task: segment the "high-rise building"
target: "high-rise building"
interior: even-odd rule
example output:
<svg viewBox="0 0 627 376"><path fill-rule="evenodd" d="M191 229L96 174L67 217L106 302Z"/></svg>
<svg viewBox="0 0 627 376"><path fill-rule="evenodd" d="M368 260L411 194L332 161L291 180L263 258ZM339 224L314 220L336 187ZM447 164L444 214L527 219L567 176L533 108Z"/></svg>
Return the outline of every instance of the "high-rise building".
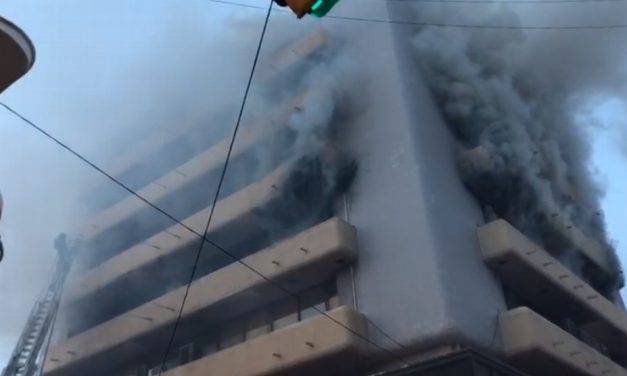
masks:
<svg viewBox="0 0 627 376"><path fill-rule="evenodd" d="M126 376L275 375L370 375L625 375L627 316L616 294L616 267L604 245L576 223L539 218L543 227L561 240L552 242L507 222L508 216L490 212L473 185L459 177L458 141L445 120L427 84L418 73L407 40L413 30L387 24L355 23L347 31L341 22L330 20L327 31L310 31L311 24L294 26L294 34L305 33L290 44L263 50L256 78L256 111L242 122L215 209L211 206L231 138L206 124L183 124L146 136L109 168L112 174L171 217L165 215L123 189L94 185L86 196L96 214L84 226L78 259L66 288L56 336L46 359L45 376L110 375ZM359 17L398 19L405 8L372 3ZM486 168L483 181L490 182L490 149L474 148L463 161ZM562 249L544 249L555 244L566 245L574 258L563 257ZM213 212L206 242L198 255L202 235ZM267 38L286 33L271 27Z"/></svg>

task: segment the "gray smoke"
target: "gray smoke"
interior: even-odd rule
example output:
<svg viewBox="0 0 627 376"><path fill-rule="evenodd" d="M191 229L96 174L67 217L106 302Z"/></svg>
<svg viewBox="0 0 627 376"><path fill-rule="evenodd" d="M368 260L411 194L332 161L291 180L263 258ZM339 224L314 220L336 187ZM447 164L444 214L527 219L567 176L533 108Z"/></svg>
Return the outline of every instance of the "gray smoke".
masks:
<svg viewBox="0 0 627 376"><path fill-rule="evenodd" d="M356 78L347 61L348 49L333 38L329 38L307 56L281 58L283 52L299 46L300 41L319 31L313 28L303 28L302 33L283 33L292 18L280 17L271 20L241 124L240 136L246 132L263 134L262 141L245 153L246 158L233 157L226 172L221 199L266 176L280 165L291 166L283 181L276 183L281 196L270 206L254 210L255 224L264 228L264 238L252 240L261 244L240 244L228 251L241 256L333 215L335 197L347 190L356 172L356 163L338 147L337 138L341 130L338 125L350 106L346 97ZM181 153L194 149L200 152L221 141L230 139L236 120L261 29L261 17L224 20L224 32L210 39L198 35L193 15L186 14L186 22L176 21L177 25L186 25L165 31L156 45L148 46L138 65L129 67L130 85L126 92L143 94L140 108L128 113L125 120L131 131L118 134L118 154L130 149L152 133L171 127L199 124L186 137ZM158 202L158 206L182 220L209 205L215 191L219 174L215 173L194 196L178 197L165 207ZM125 300L122 293L113 307L93 307L95 316L76 311L76 317L64 316L74 327L80 330L131 308L139 302L135 296ZM134 236L133 232L150 233L172 223L155 211L134 222L131 231L117 233L118 237ZM147 167L167 172L175 167L164 167L172 159L179 159L178 150L159 158L151 158ZM162 285L152 298L180 286L188 280L177 275L167 284ZM115 251L134 245L126 239L119 239L125 246L117 247L113 238L111 257ZM135 183L139 175L128 175L127 183ZM160 62L156 67L145 69L153 61ZM194 155L181 158L185 162ZM218 209L215 219L222 214ZM94 260L84 260L88 265ZM109 309L104 315L98 313Z"/></svg>
<svg viewBox="0 0 627 376"><path fill-rule="evenodd" d="M120 78L128 87L116 102L123 103L128 100L128 95L141 96L141 104L125 113L124 122L130 131L118 133L112 148L106 151L105 159L126 150L134 148L134 143L152 133L165 129L194 124L201 124L202 133L191 133L185 142L189 147L204 150L211 144L230 137L234 127L261 29L262 18L231 16L222 22L221 32L208 38L198 34L200 17L181 11L171 26L166 29L156 45L146 46L144 54ZM330 38L312 54L277 68L273 65L280 52L317 30L301 26L301 33L283 33L284 29L296 27L290 17L280 14L271 20L241 124L241 131L259 132L258 127L269 133L285 129L287 134L270 140L261 148L252 149L258 162L251 168L227 171L226 179L234 185L260 178L281 163L294 163L305 157L318 158L335 138L337 118L342 116L346 102L345 98L354 78L346 59L346 50L340 49L337 41ZM158 166L173 158L172 153L150 161L151 166ZM334 167L330 165L324 176L335 175ZM280 114L291 113L286 121ZM132 183L134 176L129 176L127 183ZM293 101L295 108L286 108ZM330 181L325 187L334 185Z"/></svg>
<svg viewBox="0 0 627 376"><path fill-rule="evenodd" d="M614 275L610 280L590 281L608 295L622 284L620 266L607 238L599 203L602 192L595 182L589 167L591 124L583 124L585 111L594 103L609 97L623 95L627 92L627 54L623 47L623 34L619 31L528 31L520 30L464 29L426 27L417 30L413 42L417 59L445 116L459 139L462 148L460 164L466 183L481 203L551 250L558 250L558 257L572 265L580 264L567 241L568 236L546 229L550 227L572 229L573 224L600 244L613 266ZM468 9L416 7L417 17L445 23L458 23L485 25L552 25L613 23L617 9L604 9L600 6L585 8L555 9L540 8L542 4L516 12L501 4Z"/></svg>
<svg viewBox="0 0 627 376"><path fill-rule="evenodd" d="M200 123L203 135L186 138L187 149L203 149L205 144L220 141L232 131L253 59L263 20L263 12L212 5L161 5L162 17L151 13L138 15L137 9L121 2L110 7L72 6L75 12L53 18L50 23L22 22L33 38L39 53L36 69L3 96L7 102L108 171L119 157L139 147L148 135L173 131ZM118 196L125 194L121 189L5 113L2 130L3 149L2 189L7 201L1 231L8 252L0 268L2 278L0 282L5 308L0 330L0 342L10 351L37 294L46 283L54 261L53 239L61 231L76 235L88 215L87 206L102 205L104 196L96 195L87 200L81 200L84 193L102 187ZM282 104L304 92L303 105L289 119L290 138L277 140L267 148L257 151L258 167L244 171L230 170L226 179L249 181L266 173L278 163L299 161L306 157L315 161L334 143L336 120L342 116L346 106L344 98L352 73L339 46L330 41L309 59L296 64L274 81L264 82L261 74L257 74L245 113L243 128L271 122ZM274 53L309 32L306 21L298 22L287 14L273 15L257 73L272 70L268 65ZM321 184L324 199L330 199L338 184L333 179L341 168L335 163L322 164L326 182ZM132 185L147 170L159 167L185 150L176 150L162 158L154 158L137 173L123 178L123 182ZM124 17L112 28L109 19ZM215 187L214 182L207 187L207 197ZM77 29L88 30L85 35L76 34ZM63 330L63 316L56 329ZM162 215L153 211L153 219ZM286 29L299 31L285 34ZM26 281L20 275L30 275Z"/></svg>
<svg viewBox="0 0 627 376"><path fill-rule="evenodd" d="M254 110L259 109L260 114L294 101L299 97L285 123L275 124L274 131L284 130L285 137L279 138L265 148L256 151L256 157L259 161L257 171L245 173L260 176L279 163L289 164L292 168L278 188L282 194L281 203L259 214L270 238L277 239L298 229L308 227L333 215L335 198L348 189L356 173L356 162L342 150L338 140L342 131L339 125L350 110L349 94L357 81L358 74L350 69L349 59L350 49L335 37L331 38L332 31L311 29L306 31L296 38L289 38L287 44L307 44L306 39L313 35L325 35L325 42L311 54L298 57L292 65L280 67L281 71L271 80L261 80L255 84L255 92L261 93L253 110L253 116L258 116ZM269 56L276 56L284 49L285 43L281 43L278 48L267 52ZM280 30L292 26L278 22ZM265 64L260 65L261 74Z"/></svg>

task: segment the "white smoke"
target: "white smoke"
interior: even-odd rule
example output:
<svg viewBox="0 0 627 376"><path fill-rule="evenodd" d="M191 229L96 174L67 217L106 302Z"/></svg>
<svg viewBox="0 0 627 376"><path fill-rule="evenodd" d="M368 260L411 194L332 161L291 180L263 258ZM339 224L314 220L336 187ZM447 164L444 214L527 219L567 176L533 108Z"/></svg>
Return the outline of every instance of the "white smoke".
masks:
<svg viewBox="0 0 627 376"><path fill-rule="evenodd" d="M53 62L56 45L34 34L33 38L40 54L36 67L22 82L24 90L30 90L27 103L34 102L33 87L51 87L52 99L46 91L39 114L37 107L16 106L19 110L108 171L115 158L137 147L148 134L200 122L206 125L206 137L217 141L231 134L255 53L263 21L263 13L230 8L231 13L209 19L216 24L208 28L205 8L202 12L175 4L168 7L168 22L152 35L144 36L122 58L117 49L104 54L109 60L100 60L93 68L88 58L65 61L65 75L55 71ZM115 185L83 165L78 160L7 115L2 139L11 143L2 147L3 192L7 200L3 221L2 233L8 253L0 269L3 273L0 287L6 308L0 331L15 339L25 321L34 297L45 284L54 258L53 239L61 230L75 235L85 218L80 192L103 184L120 191ZM330 59L313 59L295 68L298 80L278 82L269 91L257 75L244 116L243 127L260 123L273 118L279 106L300 90L308 89L302 110L289 119L289 126L297 135L297 146L291 145L291 159L320 152L326 136L317 131L329 127L342 106L334 101L343 97L342 88L350 72L340 58L333 43L323 49L332 55ZM259 68L263 72L274 53L295 39L300 33L284 33L285 28L298 29L291 15L273 15L263 48ZM272 150L262 150L259 155L261 167L279 149L286 146L277 141ZM89 56L95 44L82 41L71 48L88 49L74 54ZM127 30L129 40L136 38L134 30ZM25 280L16 274L25 273L33 276ZM41 35L48 35L50 30L43 26ZM92 31L88 38L93 39L98 32ZM192 145L199 140L191 138L188 143ZM309 33L304 26L300 35Z"/></svg>
<svg viewBox="0 0 627 376"><path fill-rule="evenodd" d="M339 185L338 178L347 162L335 145L337 119L347 111L346 97L355 80L356 73L350 69L346 56L350 48L340 49L336 40L329 39L309 55L290 60L291 64L273 66L278 55L297 46L300 41L316 32L316 28L302 27L302 33L283 33L292 17L279 16L271 19L241 123L240 135L246 131L265 134L264 145L247 151L248 157L253 155L257 162L243 169L234 158L229 165L221 197L228 195L224 188L240 189L266 175L280 164L290 164L294 168L287 174L284 184L276 187L282 194L282 202L267 210L256 210L255 214L270 240L281 237L328 214L327 210ZM124 73L126 88L116 102L123 103L132 96L142 104L125 113L124 122L132 131L119 132L116 150L101 151L107 157L133 149L145 136L162 129L190 124L200 124L205 133L193 132L185 141L191 147L199 142L208 147L207 138L217 142L230 139L237 119L261 30L263 17L230 17L223 21L223 33L209 37L198 34L199 27L195 16L184 13L184 22L177 18L177 27L166 29L155 44L144 46L143 54ZM167 212L174 213L188 211L185 215L175 215L180 221L193 214L186 208L205 209L188 198L181 197ZM143 217L141 225L153 228L152 220L163 220L162 214L155 211L150 218ZM218 181L208 181L204 194L208 200L213 198ZM186 282L188 278L177 278L168 286L161 286L163 293ZM161 159L150 159L151 168L176 156L169 153ZM122 295L117 303L127 309L133 304L140 304L135 298L124 304ZM92 318L77 315L87 319L81 326L93 325ZM321 170L310 170L312 160ZM317 189L301 188L311 183ZM77 319L68 318L75 325ZM216 217L222 214L218 209Z"/></svg>

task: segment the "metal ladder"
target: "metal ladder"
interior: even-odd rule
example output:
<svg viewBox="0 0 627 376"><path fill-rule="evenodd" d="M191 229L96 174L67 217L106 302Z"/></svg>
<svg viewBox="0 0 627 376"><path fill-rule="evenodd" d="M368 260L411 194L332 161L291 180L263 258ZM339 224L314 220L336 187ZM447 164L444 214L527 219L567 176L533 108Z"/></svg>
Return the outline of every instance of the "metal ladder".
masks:
<svg viewBox="0 0 627 376"><path fill-rule="evenodd" d="M40 375L43 370L43 364L46 348L45 344L51 340L53 326L59 306L64 284L70 268L71 260L67 256L70 252L64 252L65 256L59 257L52 279L48 287L42 295L36 302L30 314L27 322L9 361L2 373L1 376L31 376Z"/></svg>

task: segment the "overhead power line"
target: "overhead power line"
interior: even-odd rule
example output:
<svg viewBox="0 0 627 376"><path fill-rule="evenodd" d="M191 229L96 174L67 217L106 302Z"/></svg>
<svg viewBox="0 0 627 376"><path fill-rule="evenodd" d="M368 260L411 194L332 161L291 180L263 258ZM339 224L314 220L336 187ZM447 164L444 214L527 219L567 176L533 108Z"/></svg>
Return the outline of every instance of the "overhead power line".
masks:
<svg viewBox="0 0 627 376"><path fill-rule="evenodd" d="M205 242L266 281L290 297L299 300L298 296L278 282L268 277L229 251L207 237L211 219L219 197L220 189L224 179L241 120L243 116L243 112L261 50L270 15L273 7L269 6L266 18L251 72L238 118L227 154L208 220L203 235L198 232L158 206L78 152L68 145L48 132L4 102L0 102L0 106L46 137L107 178L130 194L154 209L158 212L197 236L201 239L200 247L196 254L192 272L186 286L186 290L177 318L176 322L160 367L160 374L164 370L164 366L175 339L177 329L182 317L184 306L196 272L202 250ZM312 303L304 302L307 308L311 308L337 325L369 344L387 353L407 367L410 363L394 352L381 346L367 337L342 323ZM404 351L404 346L370 320L367 321L400 349Z"/></svg>
<svg viewBox="0 0 627 376"><path fill-rule="evenodd" d="M235 142L237 137L244 111L246 106L252 83L262 48L273 7L274 1L270 0L270 4L267 8L267 12L250 72L242 101L240 107L236 123L234 127L225 159L221 173L213 199L210 211L202 237L203 239L207 237L210 225L212 220L229 164ZM195 256L194 262L185 290L177 317L165 352L159 370L159 376L164 370L166 362L174 342L183 311L194 279L205 243L201 241Z"/></svg>
<svg viewBox="0 0 627 376"><path fill-rule="evenodd" d="M476 24L454 23L425 22L421 21L399 20L333 15L328 15L323 18L354 22L358 22L378 24L387 24L405 26L432 27L445 28L472 29L514 30L545 31L562 31L585 30L618 30L627 29L627 23L621 24L576 25L535 26L511 25L496 25ZM264 7L226 0L207 0L216 3L245 8L266 10ZM446 0L449 1L471 1L469 0ZM281 10L274 10L277 12L288 12ZM622 0L607 0L610 1L624 1ZM552 0L555 1L567 1L565 0ZM580 1L590 1L588 0L577 0ZM425 0L432 1L436 2L436 0Z"/></svg>
<svg viewBox="0 0 627 376"><path fill-rule="evenodd" d="M197 236L201 241L207 243L236 262L260 277L265 281L269 283L288 296L295 299L299 299L298 295L283 286L278 282L268 277L226 249L200 233L141 195L124 183L110 174L90 160L33 122L4 102L0 102L1 106L43 135L79 159L123 189L175 223ZM384 352L389 353L392 357L400 362L406 367L411 364L400 356L390 350L383 347L362 334L347 326L316 306L315 304L305 301L304 306L312 309L358 338ZM406 348L386 332L376 325L369 319L368 322L380 332L391 342L402 350Z"/></svg>
<svg viewBox="0 0 627 376"><path fill-rule="evenodd" d="M216 190L214 196L208 218L202 235L202 239L207 239L210 226L226 175L236 139L238 134L252 84L265 38L267 29L275 0L270 0L269 4L250 72L242 101L235 126L232 135ZM170 339L159 370L159 376L161 375L164 370L166 362L176 337L176 333L181 320L183 311L197 270L205 242L201 241L198 249L196 253L194 262L177 317ZM252 271L267 281L271 282L284 292L298 301L298 296L279 284L273 281L262 273L257 270L226 250L219 248L234 260L245 266ZM315 304L309 304L305 301L306 306L312 307L317 311L354 335L384 351L390 351L380 346L372 341L368 338L343 324L330 316L324 311L316 307ZM380 331L389 339L402 348L401 344L379 328ZM409 365L409 363L395 354L391 352L394 357L399 359L405 365Z"/></svg>

